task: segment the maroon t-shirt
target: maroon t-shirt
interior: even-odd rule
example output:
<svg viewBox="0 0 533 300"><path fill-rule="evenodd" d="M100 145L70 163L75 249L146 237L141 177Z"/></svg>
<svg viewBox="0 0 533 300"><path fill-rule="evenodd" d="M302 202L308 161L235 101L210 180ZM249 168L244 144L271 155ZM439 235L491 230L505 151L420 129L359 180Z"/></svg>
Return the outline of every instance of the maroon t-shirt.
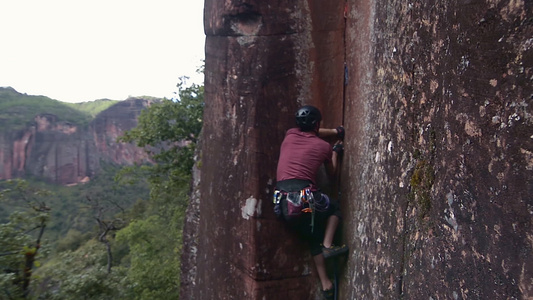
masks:
<svg viewBox="0 0 533 300"><path fill-rule="evenodd" d="M281 146L279 160L277 170L277 181L292 179L310 180L316 186L316 179L319 167L324 163L330 163L332 158L332 148L330 144L320 138L313 132L302 132L297 128L293 128L288 130Z"/></svg>

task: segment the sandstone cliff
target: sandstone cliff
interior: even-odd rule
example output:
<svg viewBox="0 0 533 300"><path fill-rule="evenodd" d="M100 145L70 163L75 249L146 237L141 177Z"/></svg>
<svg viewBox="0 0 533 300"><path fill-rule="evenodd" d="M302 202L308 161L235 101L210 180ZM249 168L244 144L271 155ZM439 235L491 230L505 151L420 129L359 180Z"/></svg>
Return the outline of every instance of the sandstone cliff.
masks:
<svg viewBox="0 0 533 300"><path fill-rule="evenodd" d="M132 144L117 143L116 138L135 126L140 112L149 105L151 100L137 99L132 98L118 103L97 115L89 124L76 124L65 120L65 116L58 116L45 112L39 113L31 120L26 121L27 126L13 130L4 127L0 135L0 180L28 176L35 176L59 184L74 184L88 180L98 172L102 161L117 164L131 164L148 160L147 156L143 149L139 148Z"/></svg>
<svg viewBox="0 0 533 300"><path fill-rule="evenodd" d="M533 6L531 1L482 0L476 1L257 1L225 1L205 0L206 55L205 80L206 100L202 150L193 200L187 220L182 272L182 298L190 299L318 299L317 283L309 256L301 257L302 246L294 241L272 212L271 197L279 147L285 131L294 124L293 113L298 106L309 103L318 106L325 115L324 126L333 127L343 122L346 128L346 150L341 173L341 190L344 219L342 238L352 249L341 276L341 299L531 299L533 295L533 116Z"/></svg>

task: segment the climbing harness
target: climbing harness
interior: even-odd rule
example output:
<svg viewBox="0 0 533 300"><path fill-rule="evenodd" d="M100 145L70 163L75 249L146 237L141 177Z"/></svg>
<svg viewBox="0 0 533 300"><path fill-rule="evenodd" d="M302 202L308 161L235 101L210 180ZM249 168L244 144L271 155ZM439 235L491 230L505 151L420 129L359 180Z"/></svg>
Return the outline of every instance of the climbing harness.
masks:
<svg viewBox="0 0 533 300"><path fill-rule="evenodd" d="M285 191L281 189L276 189L273 196L274 210L277 216L283 218L288 221L296 219L303 215L308 213L311 214L311 232L314 232L315 218L315 213L325 211L329 208L330 202L329 197L326 196L319 192L312 191L310 187L307 187L300 190L292 192Z"/></svg>
<svg viewBox="0 0 533 300"><path fill-rule="evenodd" d="M286 221L292 220L300 216L305 213L312 213L311 222L311 227L313 231L314 227L315 207L315 201L313 193L309 188L306 188L301 190L293 192L288 192L280 190L275 190L274 194L273 201L275 205L275 210L276 214L284 217Z"/></svg>

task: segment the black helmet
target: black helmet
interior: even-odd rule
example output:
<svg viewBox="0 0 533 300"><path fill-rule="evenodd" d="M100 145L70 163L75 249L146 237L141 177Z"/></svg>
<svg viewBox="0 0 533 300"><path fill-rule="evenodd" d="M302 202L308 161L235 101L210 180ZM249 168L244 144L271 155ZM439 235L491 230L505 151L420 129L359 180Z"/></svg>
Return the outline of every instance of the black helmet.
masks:
<svg viewBox="0 0 533 300"><path fill-rule="evenodd" d="M310 105L307 105L300 108L295 114L296 118L296 123L302 131L310 131L316 129L316 124L321 121L321 114L319 110L315 107Z"/></svg>

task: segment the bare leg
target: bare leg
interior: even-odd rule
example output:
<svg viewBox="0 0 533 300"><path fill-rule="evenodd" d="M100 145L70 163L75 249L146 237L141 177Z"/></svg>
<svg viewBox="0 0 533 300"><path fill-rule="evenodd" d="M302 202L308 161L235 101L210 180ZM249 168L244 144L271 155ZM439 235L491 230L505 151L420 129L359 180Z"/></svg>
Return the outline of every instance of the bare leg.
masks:
<svg viewBox="0 0 533 300"><path fill-rule="evenodd" d="M332 245L335 233L336 230L339 223L339 217L333 215L328 218L323 242L323 246L328 248Z"/></svg>
<svg viewBox="0 0 533 300"><path fill-rule="evenodd" d="M321 282L322 288L322 290L327 290L332 289L333 285L331 281L327 275L325 261L324 257L321 253L317 255L313 256L313 260L314 260L318 275Z"/></svg>

